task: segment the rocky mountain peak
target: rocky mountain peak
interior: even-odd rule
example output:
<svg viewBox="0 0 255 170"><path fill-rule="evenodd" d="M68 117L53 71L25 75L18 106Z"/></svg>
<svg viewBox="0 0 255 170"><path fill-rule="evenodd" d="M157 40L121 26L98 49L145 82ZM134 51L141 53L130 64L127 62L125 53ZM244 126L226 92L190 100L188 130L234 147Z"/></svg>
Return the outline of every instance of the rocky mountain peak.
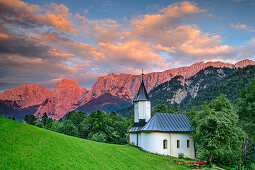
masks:
<svg viewBox="0 0 255 170"><path fill-rule="evenodd" d="M13 88L9 90L5 90L0 96L0 100L6 100L13 101L17 101L17 104L24 108L29 106L41 104L45 99L51 96L53 92L52 91L51 89L48 89L42 86L38 86L34 84L28 84L24 83L22 84L16 88Z"/></svg>
<svg viewBox="0 0 255 170"><path fill-rule="evenodd" d="M44 103L40 106L35 114L41 116L45 113L46 113L51 117L57 119L58 119L64 116L67 112L72 110L76 108L77 106L76 107L77 102L81 99L82 95L88 91L85 89L80 87L76 81L67 79L62 79L61 81L57 82L56 86L51 97L47 98Z"/></svg>
<svg viewBox="0 0 255 170"><path fill-rule="evenodd" d="M235 68L241 68L245 67L249 65L255 65L255 62L251 60L247 59L240 61L235 64L234 67Z"/></svg>

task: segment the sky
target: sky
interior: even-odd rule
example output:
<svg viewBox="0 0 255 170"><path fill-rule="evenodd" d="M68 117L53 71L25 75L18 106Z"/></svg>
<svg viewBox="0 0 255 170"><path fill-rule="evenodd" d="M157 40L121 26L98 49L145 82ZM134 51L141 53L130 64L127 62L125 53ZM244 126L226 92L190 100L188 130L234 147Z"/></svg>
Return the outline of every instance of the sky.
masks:
<svg viewBox="0 0 255 170"><path fill-rule="evenodd" d="M26 0L22 1L16 0L0 0L0 94L3 90L16 87L23 83L33 83L51 88L55 87L56 82L64 78L72 79L78 82L81 87L90 89L100 76L104 76L110 73L119 74L123 73L132 74L141 74L142 67L145 72L162 71L173 68L190 65L202 61L220 61L232 63L245 59L255 60L255 0L198 0L194 1L164 0L61 0L52 1L48 0Z"/></svg>

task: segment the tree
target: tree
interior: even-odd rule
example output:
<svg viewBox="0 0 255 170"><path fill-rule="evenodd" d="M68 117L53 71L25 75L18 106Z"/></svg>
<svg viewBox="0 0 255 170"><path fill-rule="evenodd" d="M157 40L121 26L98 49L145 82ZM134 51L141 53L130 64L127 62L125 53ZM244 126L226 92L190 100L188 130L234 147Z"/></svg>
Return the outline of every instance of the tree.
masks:
<svg viewBox="0 0 255 170"><path fill-rule="evenodd" d="M70 120L65 120L63 124L57 129L57 132L72 136L78 136L78 128L74 125L73 124Z"/></svg>
<svg viewBox="0 0 255 170"><path fill-rule="evenodd" d="M45 128L49 130L51 129L52 123L55 121L51 118L47 118L46 121Z"/></svg>
<svg viewBox="0 0 255 170"><path fill-rule="evenodd" d="M51 126L50 130L53 131L57 132L57 129L62 126L63 123L59 121L53 121L51 125Z"/></svg>
<svg viewBox="0 0 255 170"><path fill-rule="evenodd" d="M158 104L158 105L154 107L152 111L152 115L153 115L157 112L166 113L179 113L179 110L175 108L172 106L168 106L168 107L164 104Z"/></svg>
<svg viewBox="0 0 255 170"><path fill-rule="evenodd" d="M79 125L87 115L86 113L80 111L78 112L73 111L69 112L69 113L66 118L66 120L71 120L74 125L78 127Z"/></svg>
<svg viewBox="0 0 255 170"><path fill-rule="evenodd" d="M36 124L37 118L33 115L25 115L25 119L24 119L27 124L34 125Z"/></svg>
<svg viewBox="0 0 255 170"><path fill-rule="evenodd" d="M168 111L166 105L162 104L159 104L153 108L152 115L153 115L157 112L167 113Z"/></svg>
<svg viewBox="0 0 255 170"><path fill-rule="evenodd" d="M42 117L42 122L45 127L46 124L46 120L47 122L48 117L47 113L44 113Z"/></svg>
<svg viewBox="0 0 255 170"><path fill-rule="evenodd" d="M193 137L196 143L205 150L209 152L209 157L207 161L212 162L214 155L218 155L226 151L230 151L236 154L241 154L242 140L244 139L245 133L242 129L237 126L238 121L238 117L225 95L221 95L215 99L209 104L203 106L201 111L197 112L196 116L192 121L192 123L195 128L194 132Z"/></svg>
<svg viewBox="0 0 255 170"><path fill-rule="evenodd" d="M235 103L236 109L241 121L240 124L241 126L245 131L248 135L246 139L243 142L243 162L246 166L247 162L247 161L251 163L251 162L255 163L255 128L255 79L253 79L251 83L246 87L242 89L239 95L240 97Z"/></svg>
<svg viewBox="0 0 255 170"><path fill-rule="evenodd" d="M104 144L107 140L107 135L106 134L102 132L97 132L99 133L92 134L90 138L89 136L89 139L95 141L100 142L104 142Z"/></svg>

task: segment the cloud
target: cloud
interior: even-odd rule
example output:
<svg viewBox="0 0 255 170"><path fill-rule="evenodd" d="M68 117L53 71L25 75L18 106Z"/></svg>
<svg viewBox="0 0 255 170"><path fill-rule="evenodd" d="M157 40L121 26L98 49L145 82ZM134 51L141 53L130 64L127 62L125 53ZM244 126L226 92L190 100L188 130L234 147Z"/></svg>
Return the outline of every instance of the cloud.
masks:
<svg viewBox="0 0 255 170"><path fill-rule="evenodd" d="M201 8L195 3L187 1L174 3L158 10L154 13L134 16L129 20L125 19L124 24L108 18L102 19L91 19L86 16L88 11L83 14L77 13L71 13L67 6L63 4L50 3L45 6L40 6L27 3L17 0L0 1L0 90L6 88L15 86L24 82L29 83L34 83L53 88L57 79L66 78L77 80L82 87L90 88L99 76L105 75L109 73L125 73L140 74L142 66L148 72L165 70L177 66L189 65L202 60L212 60L219 59L223 61L238 60L244 57L251 57L254 52L254 40L249 41L246 46L238 47L233 47L221 42L222 37L213 33L203 32L197 25L191 24L187 24L187 20L191 23L194 18L203 16L208 17L207 11ZM250 27L246 26L237 27L238 24L233 24L237 29L252 30Z"/></svg>
<svg viewBox="0 0 255 170"><path fill-rule="evenodd" d="M244 24L238 24L240 23L236 24L231 23L231 27L235 29L236 30L243 30L249 32L255 32L255 29L253 29L250 27Z"/></svg>
<svg viewBox="0 0 255 170"><path fill-rule="evenodd" d="M64 5L62 4L58 5L54 3L51 3L49 8L50 10L43 9L43 8L37 5L33 5L17 0L10 0L6 1L4 0L0 0L0 12L1 16L0 18L6 23L12 24L25 27L37 28L39 26L47 26L54 27L55 29L64 31L69 32L75 35L77 35L76 34L75 30L71 27L72 23L67 19L72 16L71 13L68 13L68 8Z"/></svg>

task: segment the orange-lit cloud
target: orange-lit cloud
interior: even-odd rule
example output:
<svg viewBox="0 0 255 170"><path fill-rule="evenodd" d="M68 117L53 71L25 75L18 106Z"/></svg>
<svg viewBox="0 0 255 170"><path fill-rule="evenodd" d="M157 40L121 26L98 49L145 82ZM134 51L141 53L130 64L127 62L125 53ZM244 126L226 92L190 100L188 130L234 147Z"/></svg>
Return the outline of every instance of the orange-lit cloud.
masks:
<svg viewBox="0 0 255 170"><path fill-rule="evenodd" d="M1 18L7 23L15 23L20 25L21 27L23 23L26 26L35 27L36 25L39 26L45 26L43 25L51 26L59 30L72 33L72 34L76 35L76 33L72 27L72 23L67 19L72 15L68 12L68 8L64 5L62 4L58 5L54 3L51 4L51 10L47 10L37 5L31 5L27 3L17 0L0 0L0 10ZM35 12L40 12L43 14L38 14Z"/></svg>
<svg viewBox="0 0 255 170"><path fill-rule="evenodd" d="M0 83L30 81L36 81L47 84L52 84L60 78L72 78L87 85L92 85L99 75L101 76L112 72L117 73L129 73L136 74L140 73L142 67L148 72L168 69L174 66L186 65L203 60L212 60L219 59L223 61L230 61L230 56L235 56L233 60L239 60L241 55L247 57L254 55L255 40L251 40L246 46L234 47L221 42L222 36L207 32L203 32L197 25L191 24L187 24L186 20L192 21L194 17L204 16L208 17L207 11L199 7L196 3L185 1L172 4L161 9L154 13L134 16L129 20L125 18L125 24L120 23L113 19L91 19L84 15L79 13L71 13L67 6L60 4L50 3L47 7L34 5L17 0L0 0L0 71L2 75L0 78ZM232 24L231 26L238 30L244 30L252 32L253 29L244 24ZM4 77L9 77L9 81Z"/></svg>
<svg viewBox="0 0 255 170"><path fill-rule="evenodd" d="M237 30L243 30L249 32L255 32L255 29L253 29L250 27L244 24L235 24L231 23L231 27L235 28Z"/></svg>

